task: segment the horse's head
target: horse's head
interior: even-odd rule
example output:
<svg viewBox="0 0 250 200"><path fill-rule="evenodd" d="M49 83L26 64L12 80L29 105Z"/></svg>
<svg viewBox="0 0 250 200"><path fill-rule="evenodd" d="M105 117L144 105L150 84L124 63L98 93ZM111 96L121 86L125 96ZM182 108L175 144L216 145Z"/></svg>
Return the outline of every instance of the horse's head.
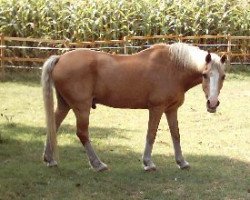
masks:
<svg viewBox="0 0 250 200"><path fill-rule="evenodd" d="M220 103L218 99L219 94L221 89L222 88L225 77L225 68L226 54L221 57L217 56L218 55L208 53L205 58L206 64L202 74L203 75L202 82L203 91L204 91L207 101L207 111L211 113L217 112L216 111L216 110Z"/></svg>

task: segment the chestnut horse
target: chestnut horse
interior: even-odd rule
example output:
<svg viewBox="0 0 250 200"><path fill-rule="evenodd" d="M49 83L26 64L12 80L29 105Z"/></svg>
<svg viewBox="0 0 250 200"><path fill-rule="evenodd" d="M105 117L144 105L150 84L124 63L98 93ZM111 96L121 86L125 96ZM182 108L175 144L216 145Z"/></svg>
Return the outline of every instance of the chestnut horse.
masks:
<svg viewBox="0 0 250 200"><path fill-rule="evenodd" d="M181 169L189 168L189 164L183 157L180 144L180 138L177 117L177 110L183 104L185 92L191 88L201 83L207 100L206 105L208 112L215 112L219 103L218 98L225 76L225 66L226 56L219 57L215 54L204 51L196 47L182 43L176 43L171 45L161 44L157 44L134 55L113 55L102 52L98 52L85 49L71 51L60 56L51 56L45 63L43 67L42 74L43 95L46 114L47 132L47 136L44 153L44 160L48 166L58 165L55 159L56 155L57 137L56 132L71 108L76 116L77 135L85 148L88 158L92 167L97 171L102 171L107 169L107 165L102 162L96 154L90 142L88 129L89 125L89 116L91 107L95 108L96 104L101 104L116 108L149 109L149 117L145 148L143 156L143 162L145 171L155 170L156 166L151 159L151 154L158 126L163 112L166 115L172 138L174 149L176 162ZM57 96L57 107L55 112L53 107L53 84L55 88Z"/></svg>

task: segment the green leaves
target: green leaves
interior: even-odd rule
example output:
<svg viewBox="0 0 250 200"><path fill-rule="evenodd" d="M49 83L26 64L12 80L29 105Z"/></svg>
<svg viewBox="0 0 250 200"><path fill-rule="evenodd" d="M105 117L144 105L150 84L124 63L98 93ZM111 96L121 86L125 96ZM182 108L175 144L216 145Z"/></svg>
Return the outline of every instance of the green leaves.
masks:
<svg viewBox="0 0 250 200"><path fill-rule="evenodd" d="M12 36L33 37L48 37L54 39L68 39L73 41L111 39L119 39L127 35L137 35L180 34L185 35L208 34L222 34L229 33L232 35L250 35L249 21L250 19L250 5L247 0L236 1L232 0L225 1L217 0L213 1L195 0L191 2L188 0L179 0L175 1L169 0L132 0L128 1L122 0L115 0L111 1L105 0L92 0L78 1L74 0L70 1L66 0L57 1L45 0L0 0L0 32L6 35Z"/></svg>

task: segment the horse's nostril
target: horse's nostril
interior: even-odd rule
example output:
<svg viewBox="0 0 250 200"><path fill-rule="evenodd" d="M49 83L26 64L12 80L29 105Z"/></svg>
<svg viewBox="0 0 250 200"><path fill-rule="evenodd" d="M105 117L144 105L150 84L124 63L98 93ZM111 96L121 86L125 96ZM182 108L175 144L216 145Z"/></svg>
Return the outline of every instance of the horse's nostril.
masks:
<svg viewBox="0 0 250 200"><path fill-rule="evenodd" d="M212 109L213 109L219 106L220 102L218 100L216 104L214 102L211 106L211 104L210 100L207 100L207 106Z"/></svg>

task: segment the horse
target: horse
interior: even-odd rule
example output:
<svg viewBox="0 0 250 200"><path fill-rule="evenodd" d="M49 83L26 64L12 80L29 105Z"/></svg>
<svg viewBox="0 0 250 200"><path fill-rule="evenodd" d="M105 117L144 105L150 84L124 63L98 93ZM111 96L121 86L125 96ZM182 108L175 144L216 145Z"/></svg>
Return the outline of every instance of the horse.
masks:
<svg viewBox="0 0 250 200"><path fill-rule="evenodd" d="M95 108L97 103L107 106L116 108L139 109L148 109L149 113L148 128L146 136L145 148L142 159L145 171L149 171L156 170L156 166L151 158L151 154L157 131L160 120L164 113L166 116L173 144L176 163L180 169L188 169L191 165L183 158L180 142L180 137L178 125L177 114L178 108L183 104L184 100L185 92L197 85L201 83L206 99L206 108L208 112L214 113L219 105L218 97L225 78L226 59L226 55L219 56L213 53L199 49L198 47L183 43L175 43L170 45L166 44L155 44L149 48L132 55L116 55L85 49L74 50L61 55L52 56L43 64L41 80L43 89L43 97L46 116L47 134L43 157L48 166L57 166L57 130L71 108L76 116L76 134L84 147L90 164L95 171L103 171L108 169L107 165L101 161L95 152L91 144L89 136L89 117L91 108ZM54 112L53 88L55 88L57 101L57 107Z"/></svg>

